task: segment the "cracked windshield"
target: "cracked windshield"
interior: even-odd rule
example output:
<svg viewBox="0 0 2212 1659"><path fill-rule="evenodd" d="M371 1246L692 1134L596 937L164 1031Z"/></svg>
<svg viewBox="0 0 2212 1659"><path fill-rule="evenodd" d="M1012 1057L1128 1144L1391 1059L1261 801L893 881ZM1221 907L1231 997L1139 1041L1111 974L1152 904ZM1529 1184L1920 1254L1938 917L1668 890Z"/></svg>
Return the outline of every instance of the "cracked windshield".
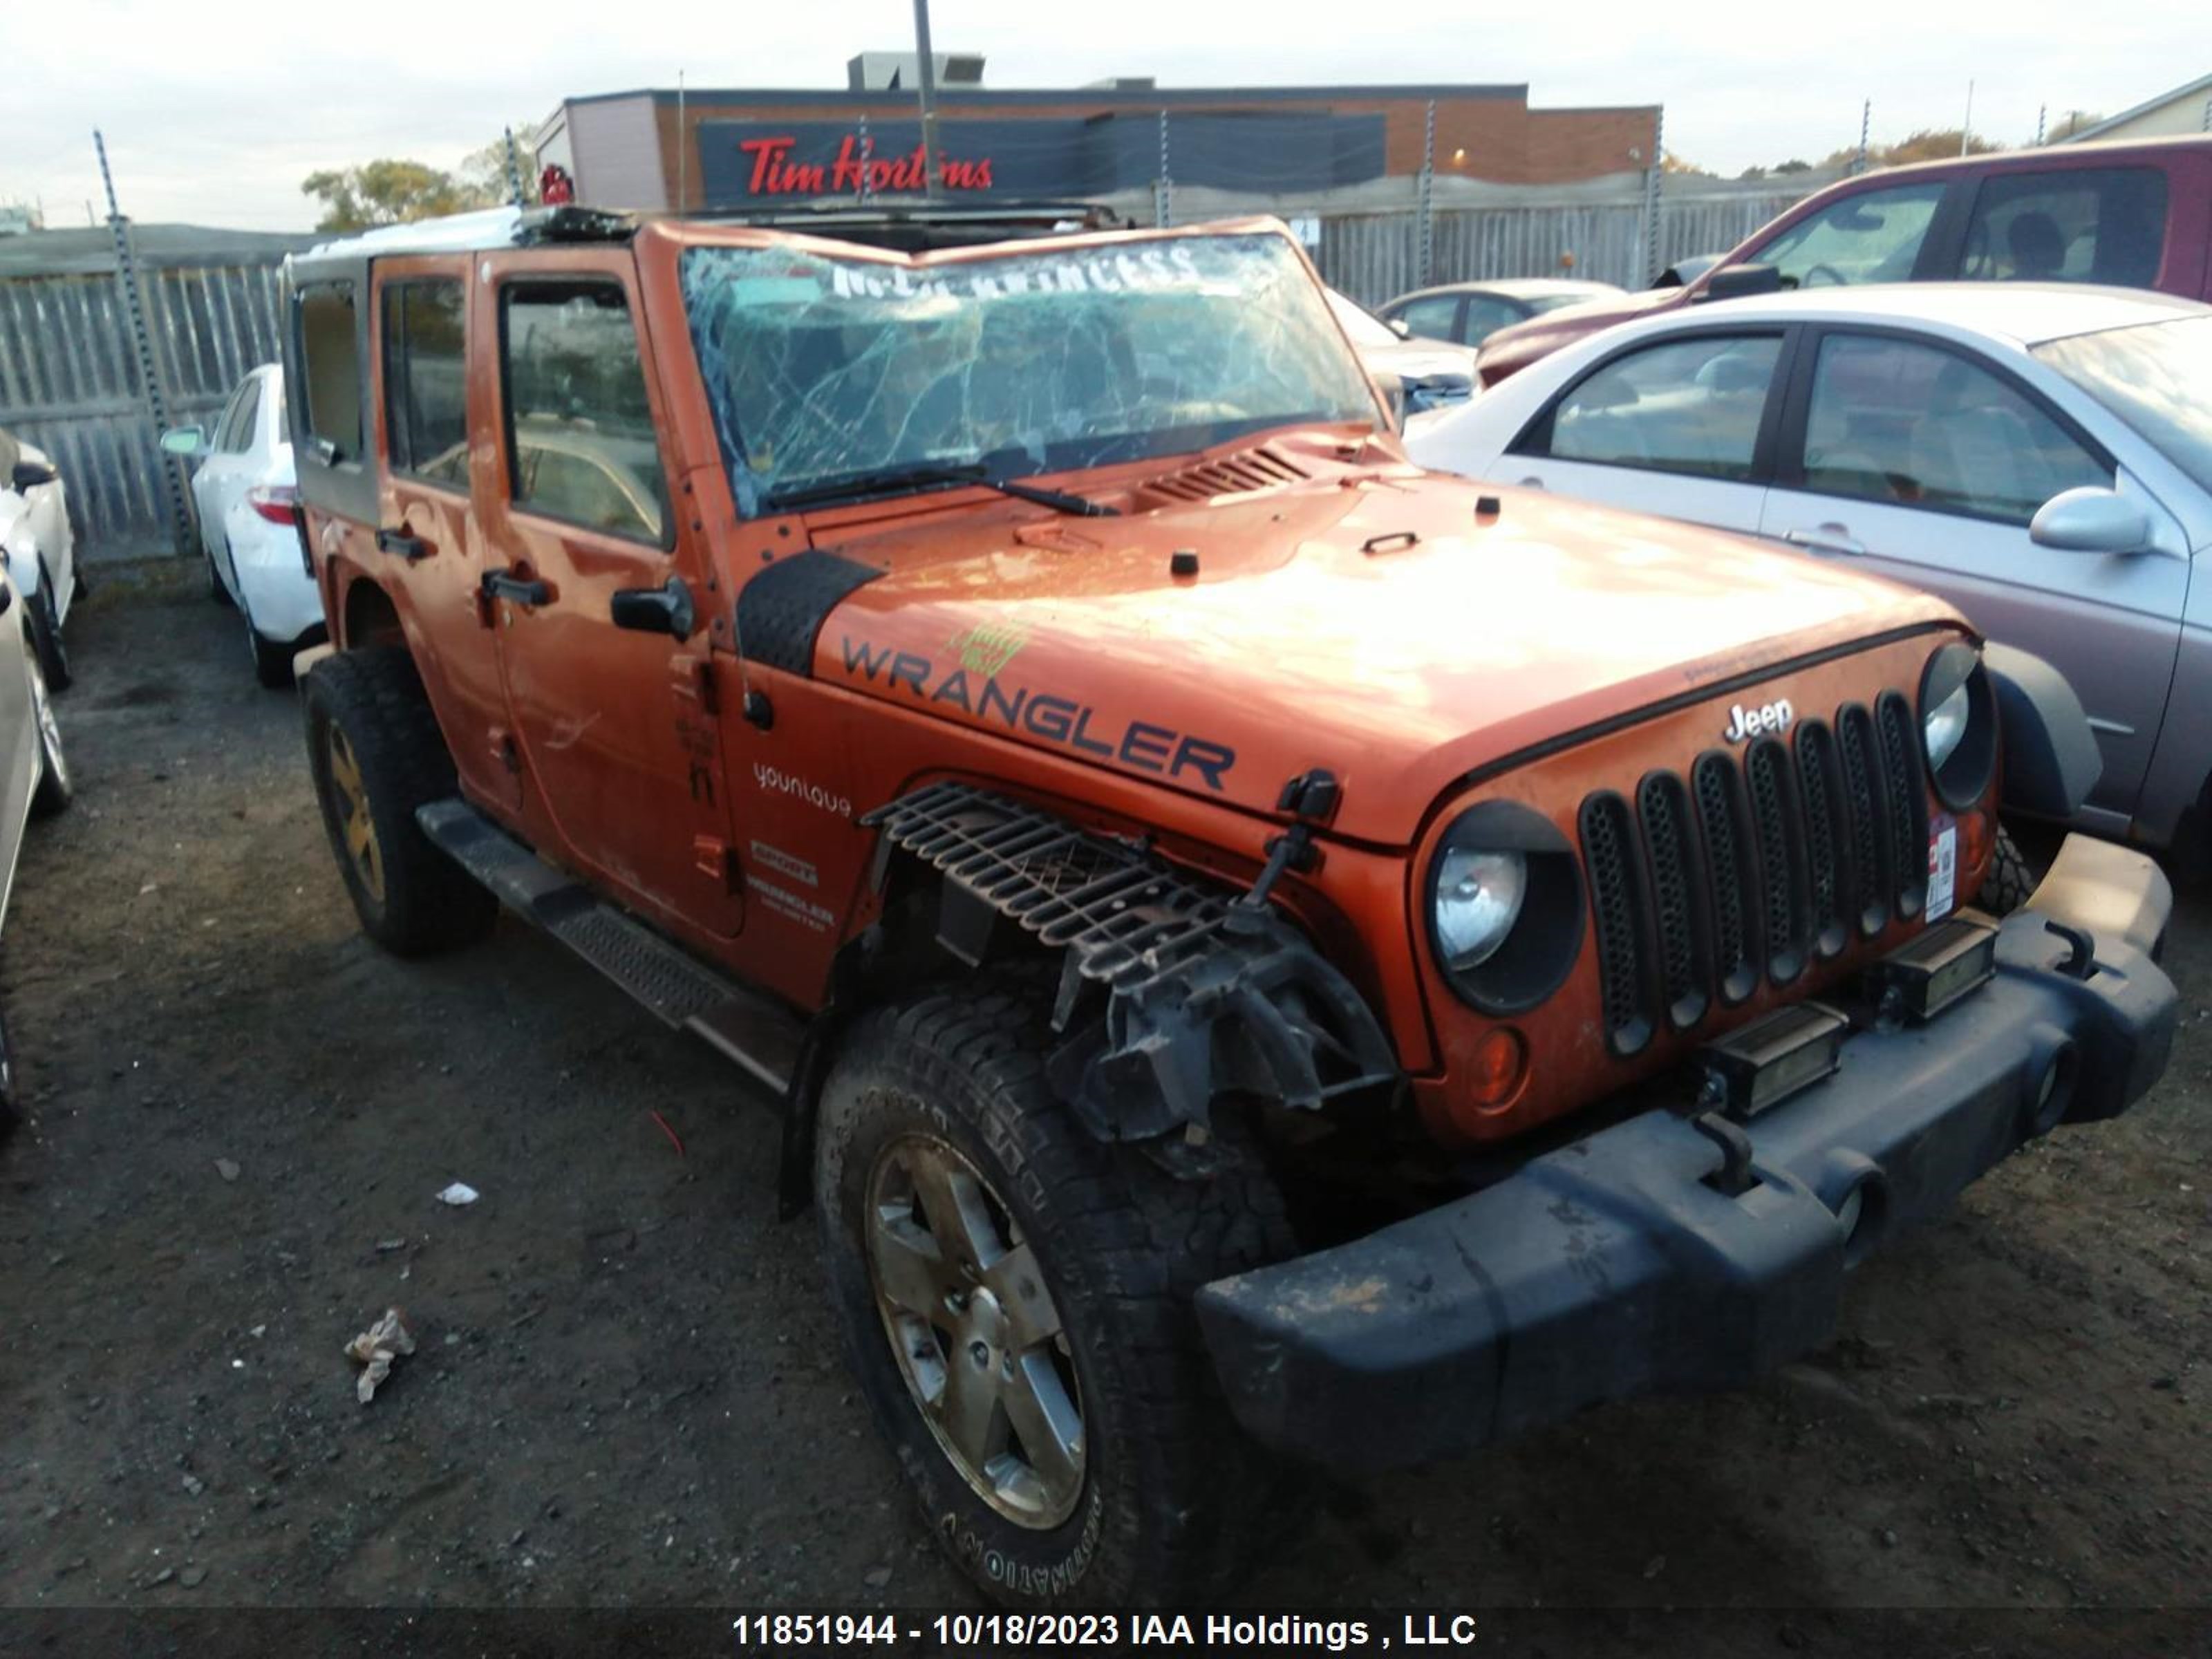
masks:
<svg viewBox="0 0 2212 1659"><path fill-rule="evenodd" d="M683 257L683 283L693 337L740 510L750 514L790 505L973 478L1011 478L1188 451L1291 422L1374 422L1378 412L1366 381L1302 262L1282 237L1258 233L1033 252L929 267L829 257L793 248L691 248Z"/></svg>

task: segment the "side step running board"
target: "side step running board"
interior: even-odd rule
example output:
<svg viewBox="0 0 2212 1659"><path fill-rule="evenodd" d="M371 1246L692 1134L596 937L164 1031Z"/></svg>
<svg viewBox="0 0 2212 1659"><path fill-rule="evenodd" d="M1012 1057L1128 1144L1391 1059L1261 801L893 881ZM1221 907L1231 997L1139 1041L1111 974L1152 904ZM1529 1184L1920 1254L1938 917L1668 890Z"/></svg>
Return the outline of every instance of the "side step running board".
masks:
<svg viewBox="0 0 2212 1659"><path fill-rule="evenodd" d="M552 934L672 1028L688 1030L702 1037L781 1097L787 1095L798 1069L805 1024L802 1018L708 966L552 866L463 800L453 798L419 807L416 820L428 839L522 917Z"/></svg>

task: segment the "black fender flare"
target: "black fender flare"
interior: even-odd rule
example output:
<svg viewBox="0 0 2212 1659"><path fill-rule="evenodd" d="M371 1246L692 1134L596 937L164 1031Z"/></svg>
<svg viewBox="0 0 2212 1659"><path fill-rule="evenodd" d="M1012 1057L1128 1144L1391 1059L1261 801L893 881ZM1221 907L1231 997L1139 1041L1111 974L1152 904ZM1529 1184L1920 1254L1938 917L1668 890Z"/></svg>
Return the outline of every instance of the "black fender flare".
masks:
<svg viewBox="0 0 2212 1659"><path fill-rule="evenodd" d="M1983 659L1995 692L2002 741L2002 810L2062 821L2075 816L2101 775L2102 756L2077 695L2062 673L2046 660L2022 650L1992 641L1985 645Z"/></svg>

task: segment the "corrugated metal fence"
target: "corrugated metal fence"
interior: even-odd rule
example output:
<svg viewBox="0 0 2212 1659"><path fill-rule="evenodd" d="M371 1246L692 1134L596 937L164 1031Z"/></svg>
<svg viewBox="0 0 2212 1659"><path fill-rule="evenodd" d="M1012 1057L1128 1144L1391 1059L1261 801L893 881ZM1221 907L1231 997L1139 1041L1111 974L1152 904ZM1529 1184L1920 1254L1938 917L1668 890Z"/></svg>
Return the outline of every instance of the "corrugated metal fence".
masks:
<svg viewBox="0 0 2212 1659"><path fill-rule="evenodd" d="M52 269L0 269L0 424L51 454L67 480L87 554L105 556L180 550L185 539L158 436L131 343L127 311L112 256L70 247L46 262ZM171 423L211 422L246 372L279 352L279 248L210 247L224 263L195 261L191 248L163 246L141 262L139 277L163 408Z"/></svg>
<svg viewBox="0 0 2212 1659"><path fill-rule="evenodd" d="M1437 210L1432 213L1432 283L1567 275L1637 288L1646 281L1644 208L1640 195L1615 200ZM1419 214L1411 210L1324 218L1316 262L1328 283L1361 302L1374 306L1419 286ZM1668 193L1660 202L1660 265L1693 255L1723 252L1802 197L1803 190L1751 192ZM1571 270L1561 264L1564 254L1574 256Z"/></svg>

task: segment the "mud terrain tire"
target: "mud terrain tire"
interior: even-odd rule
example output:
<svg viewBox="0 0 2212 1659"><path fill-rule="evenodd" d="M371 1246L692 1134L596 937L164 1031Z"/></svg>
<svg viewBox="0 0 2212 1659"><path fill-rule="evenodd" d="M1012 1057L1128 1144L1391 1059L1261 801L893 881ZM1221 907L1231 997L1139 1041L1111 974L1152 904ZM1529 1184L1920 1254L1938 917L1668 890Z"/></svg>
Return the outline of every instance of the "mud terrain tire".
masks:
<svg viewBox="0 0 2212 1659"><path fill-rule="evenodd" d="M1993 849L1990 869L1983 884L1978 902L1980 908L2002 918L2023 907L2036 888L2040 877L2007 829L1999 828Z"/></svg>
<svg viewBox="0 0 2212 1659"><path fill-rule="evenodd" d="M823 1086L815 1186L830 1280L851 1365L937 1540L990 1598L1016 1607L1200 1603L1218 1591L1299 1512L1300 1483L1234 1425L1199 1334L1191 1296L1205 1281L1294 1253L1280 1192L1233 1127L1220 1140L1228 1164L1209 1180L1176 1181L1140 1153L1096 1141L1050 1092L1043 1066L1052 1038L1042 1011L1026 987L985 985L927 994L864 1018L848 1035ZM962 1209L981 1199L981 1233L1036 1268L1047 1297L1034 1328L1060 1328L1018 1363L1051 1365L1081 1416L1077 1476L1060 1483L1065 1518L1049 1504L1018 1520L986 1496L952 1447L953 1397L933 1423L909 1376L927 1369L892 1344L899 1310L880 1297L873 1260L887 1227L927 1221L932 1248L941 1232L916 1176L910 1220L901 1204L884 1205L885 1182L918 1156L961 1172ZM898 1325L946 1380L973 1355L979 1376L995 1375L1019 1349L1017 1335L1000 1347L975 1340L965 1306L932 1334L915 1322ZM1034 1282L985 1267L956 1240L943 1253L965 1261L978 1308L985 1288ZM1018 1437L1000 1443L1025 1459L1016 1405L1001 1401L990 1420ZM1009 1397L1028 1370L1005 1370Z"/></svg>
<svg viewBox="0 0 2212 1659"><path fill-rule="evenodd" d="M326 832L364 931L381 946L400 956L427 955L471 943L488 932L497 915L497 900L429 843L414 819L417 806L455 795L458 786L451 758L411 660L401 647L375 647L328 656L315 665L302 686L309 760Z"/></svg>

